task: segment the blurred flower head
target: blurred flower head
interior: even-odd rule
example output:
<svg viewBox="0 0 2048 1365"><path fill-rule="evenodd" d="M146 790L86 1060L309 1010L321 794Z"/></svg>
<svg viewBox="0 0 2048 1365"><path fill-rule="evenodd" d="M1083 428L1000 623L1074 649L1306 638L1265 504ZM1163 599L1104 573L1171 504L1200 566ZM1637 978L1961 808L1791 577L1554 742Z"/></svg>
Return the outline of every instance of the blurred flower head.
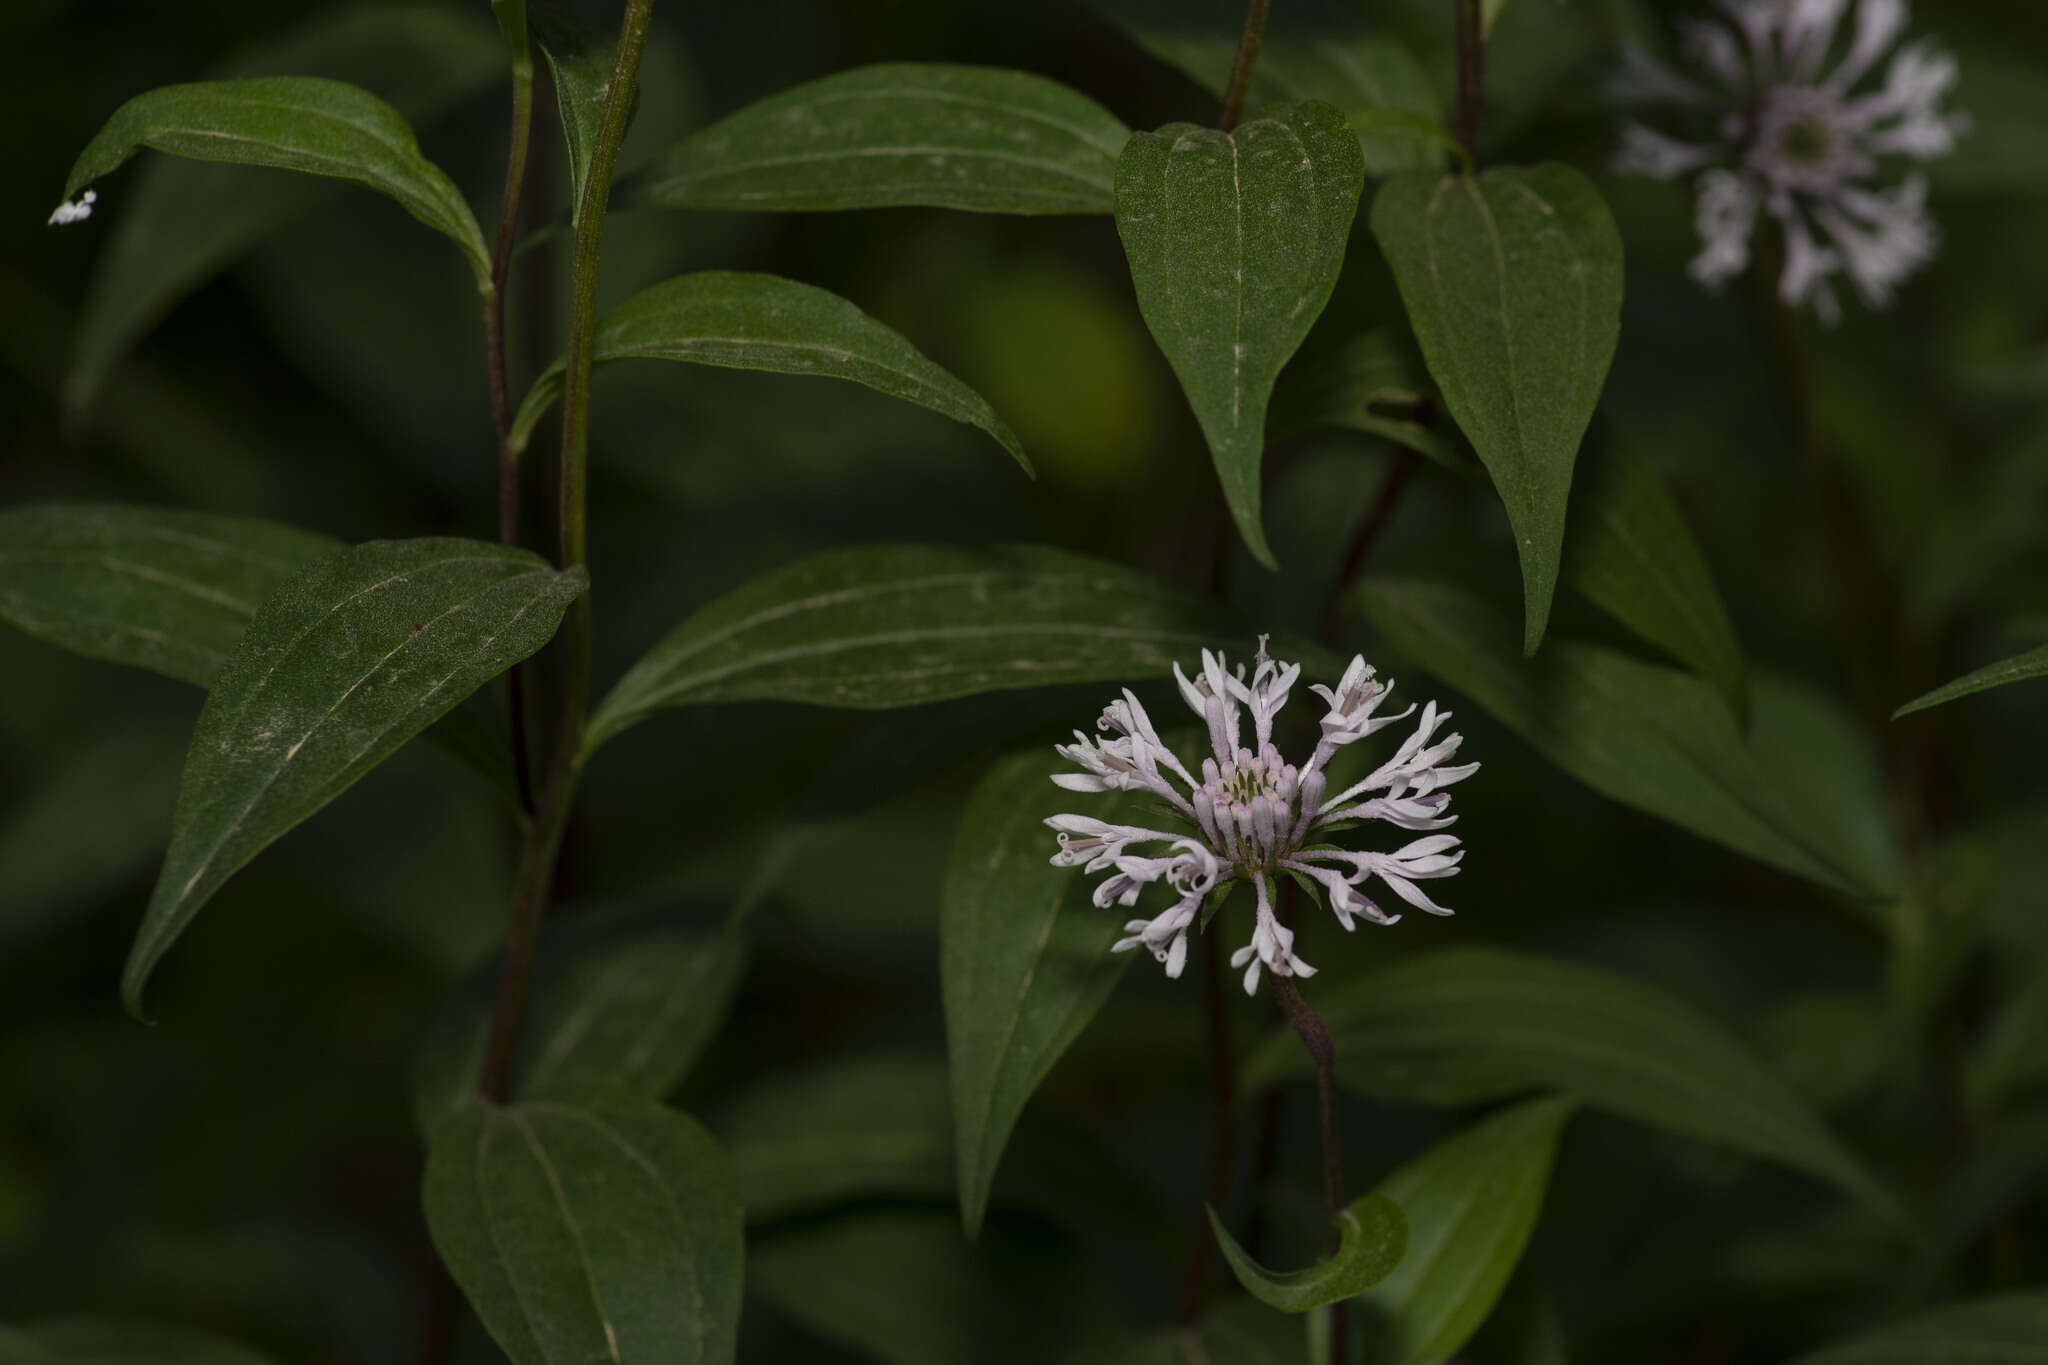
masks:
<svg viewBox="0 0 2048 1365"><path fill-rule="evenodd" d="M1793 307L1811 303L1825 321L1840 313L1829 279L1844 272L1869 307L1887 307L1896 286L1935 255L1939 239L1918 174L1887 184L1886 158L1931 159L1949 154L1968 117L1939 107L1957 77L1955 60L1925 39L1893 49L1908 22L1906 0L1716 0L1716 15L1679 21L1680 72L1629 46L1609 89L1614 101L1641 116L1625 124L1615 169L1662 179L1692 178L1701 250L1689 267L1695 278L1712 287L1745 272L1760 209L1778 224L1784 238L1778 295Z"/></svg>
<svg viewBox="0 0 2048 1365"><path fill-rule="evenodd" d="M1188 938L1211 894L1240 879L1252 883L1257 909L1251 940L1230 959L1254 993L1262 970L1285 976L1309 976L1316 970L1293 952L1294 935L1274 911L1274 880L1289 874L1350 931L1358 918L1385 925L1395 923L1363 890L1373 876L1406 903L1433 914L1450 914L1416 883L1454 875L1464 854L1456 837L1436 832L1451 824L1449 786L1473 774L1478 764L1449 765L1463 738L1439 733L1451 716L1426 703L1411 733L1384 763L1333 795L1326 769L1339 750L1414 715L1416 708L1380 714L1392 686L1356 656L1335 687L1311 686L1326 704L1317 745L1305 766L1286 762L1271 741L1274 723L1300 674L1300 666L1269 659L1262 636L1249 679L1242 663L1232 672L1223 657L1204 650L1202 670L1191 679L1174 666L1182 697L1206 730L1212 750L1196 774L1164 743L1138 699L1127 689L1098 720L1099 739L1076 731L1076 742L1056 749L1080 771L1055 775L1055 784L1079 792L1131 791L1155 798L1173 830L1116 824L1073 813L1048 818L1061 844L1051 862L1106 874L1093 893L1097 907L1132 906L1157 882L1174 898L1161 914L1129 921L1115 952L1144 946L1177 978L1186 964ZM1372 820L1424 835L1389 853L1346 850L1320 840Z"/></svg>

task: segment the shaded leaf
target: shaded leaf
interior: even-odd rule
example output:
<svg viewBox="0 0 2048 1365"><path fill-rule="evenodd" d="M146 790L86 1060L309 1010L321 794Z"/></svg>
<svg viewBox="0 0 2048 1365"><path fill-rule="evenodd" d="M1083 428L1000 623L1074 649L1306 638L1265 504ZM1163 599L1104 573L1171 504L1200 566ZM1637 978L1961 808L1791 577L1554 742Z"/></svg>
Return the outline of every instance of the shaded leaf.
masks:
<svg viewBox="0 0 2048 1365"><path fill-rule="evenodd" d="M1303 1365L1304 1359L1315 1359L1304 1351L1308 1320L1270 1309L1250 1298L1237 1297L1220 1303L1195 1324L1163 1329L1144 1340L1088 1357L1089 1365Z"/></svg>
<svg viewBox="0 0 2048 1365"><path fill-rule="evenodd" d="M1469 480L1484 475L1449 424L1434 416L1436 398L1420 368L1387 330L1365 332L1318 359L1289 367L1276 388L1268 426L1280 436L1322 425L1361 432L1412 450Z"/></svg>
<svg viewBox="0 0 2048 1365"><path fill-rule="evenodd" d="M132 1322L67 1319L38 1324L16 1333L0 1331L0 1365L266 1365L270 1358L233 1342L180 1327L159 1326Z"/></svg>
<svg viewBox="0 0 2048 1365"><path fill-rule="evenodd" d="M1260 480L1267 403L1279 373L1323 310L1338 277L1364 178L1363 160L1340 111L1314 100L1240 125L1231 134L1181 123L1131 135L1118 162L1116 216L1142 316L1173 369L1201 425L1240 534L1259 562L1276 568L1260 518Z"/></svg>
<svg viewBox="0 0 2048 1365"><path fill-rule="evenodd" d="M467 256L481 288L489 284L490 254L466 201L444 172L422 156L412 130L398 110L358 86L319 77L261 77L165 86L136 97L121 106L74 163L63 192L67 201L146 147L193 159L284 169L349 181L392 197L416 219L450 237Z"/></svg>
<svg viewBox="0 0 2048 1365"><path fill-rule="evenodd" d="M1362 1302L1378 1319L1387 1346L1380 1358L1406 1365L1438 1365L1460 1349L1491 1313L1526 1246L1540 1214L1560 1134L1575 1105L1568 1098L1541 1098L1494 1114L1402 1165L1381 1183L1376 1194L1397 1204L1408 1217L1408 1255Z"/></svg>
<svg viewBox="0 0 2048 1365"><path fill-rule="evenodd" d="M889 63L858 68L795 87L748 106L677 144L650 169L619 189L621 206L767 211L816 211L918 205L1003 213L1106 213L1112 210L1116 157L1129 133L1122 123L1100 105L1060 83L1021 71L927 63Z"/></svg>
<svg viewBox="0 0 2048 1365"><path fill-rule="evenodd" d="M846 379L982 429L1000 443L1029 474L1031 465L1015 435L978 394L917 351L905 338L829 291L770 275L729 272L703 272L674 278L635 294L600 321L594 343L594 365L629 359L665 359L734 368ZM558 360L536 380L515 417L513 444L523 450L533 428L564 391L564 363Z"/></svg>
<svg viewBox="0 0 2048 1365"><path fill-rule="evenodd" d="M961 818L941 895L940 958L962 1219L970 1236L979 1232L998 1162L1025 1103L1107 998L1130 958L1108 951L1120 932L1118 914L1093 909L1086 885L1069 869L1051 867L1052 839L1042 820L1056 810L1050 777L1057 760L1035 751L1002 760L978 784Z"/></svg>
<svg viewBox="0 0 2048 1365"><path fill-rule="evenodd" d="M595 711L587 744L592 748L661 708L745 700L773 700L864 709L903 707L979 693L1087 681L1129 681L1168 674L1175 659L1246 639L1228 609L1123 566L1034 545L968 549L920 545L887 545L826 552L773 572L700 609L633 666Z"/></svg>
<svg viewBox="0 0 2048 1365"><path fill-rule="evenodd" d="M1606 377L1619 333L1622 274L1621 240L1603 201L1581 173L1559 164L1495 169L1475 177L1412 172L1391 179L1375 195L1370 226L1391 266L1426 363L1452 415L1485 464L1508 511L1522 570L1525 600L1524 653L1534 653L1544 634L1556 581L1574 462Z"/></svg>
<svg viewBox="0 0 2048 1365"><path fill-rule="evenodd" d="M495 675L547 644L568 605L588 584L581 569L561 574L533 554L472 541L428 538L367 543L313 563L264 602L221 671L199 717L183 774L168 854L123 974L123 998L140 1015L142 988L157 961L221 884L266 845L313 813Z"/></svg>
<svg viewBox="0 0 2048 1365"><path fill-rule="evenodd" d="M1793 874L1864 899L1886 900L1893 888L1870 882L1863 851L1846 843L1835 819L1791 801L1712 687L1688 673L1648 663L1610 648L1560 641L1537 661L1518 659L1512 622L1457 589L1414 581L1384 580L1366 582L1358 593L1369 617L1392 647L1471 699L1555 764L1597 791Z"/></svg>
<svg viewBox="0 0 2048 1365"><path fill-rule="evenodd" d="M580 216L592 153L597 141L617 60L617 36L588 24L571 10L554 5L535 6L530 16L534 40L549 65L567 154L572 223Z"/></svg>
<svg viewBox="0 0 2048 1365"><path fill-rule="evenodd" d="M1806 1103L1713 1021L1652 987L1609 972L1526 954L1463 947L1408 958L1323 994L1317 1001L1336 1042L1339 1078L1348 1086L1390 1103L1461 1107L1540 1089L1567 1090L1596 1108L1798 1168L1886 1208L1891 1200ZM1247 1061L1248 1074L1261 1083L1306 1069L1292 1035L1274 1034Z"/></svg>
<svg viewBox="0 0 2048 1365"><path fill-rule="evenodd" d="M585 1362L729 1362L734 1355L742 1276L742 1216L725 1160L715 1141L693 1120L658 1105L620 1100L585 1108L545 1102L496 1107L477 1101L456 1112L432 1135L422 1197L434 1245L497 1344L518 1365L581 1365Z"/></svg>
<svg viewBox="0 0 2048 1365"><path fill-rule="evenodd" d="M1355 1295L1384 1279L1402 1259L1407 1246L1407 1227L1401 1207L1382 1195L1371 1194L1354 1201L1339 1213L1340 1246L1328 1257L1303 1270L1277 1273L1262 1267L1240 1247L1212 1207L1206 1211L1220 1251L1241 1286L1262 1304L1289 1313L1304 1313Z"/></svg>
<svg viewBox="0 0 2048 1365"><path fill-rule="evenodd" d="M490 0L491 8L502 33L515 68L531 68L531 49L526 0Z"/></svg>
<svg viewBox="0 0 2048 1365"><path fill-rule="evenodd" d="M1928 1365L1932 1362L1996 1362L2000 1365L2040 1365L2048 1360L2048 1293L2033 1291L1985 1297L1900 1321L1838 1344L1799 1356L1791 1365Z"/></svg>
<svg viewBox="0 0 2048 1365"><path fill-rule="evenodd" d="M2048 644L1976 670L1899 707L1893 714L1893 720L1969 695L2014 682L2048 676Z"/></svg>

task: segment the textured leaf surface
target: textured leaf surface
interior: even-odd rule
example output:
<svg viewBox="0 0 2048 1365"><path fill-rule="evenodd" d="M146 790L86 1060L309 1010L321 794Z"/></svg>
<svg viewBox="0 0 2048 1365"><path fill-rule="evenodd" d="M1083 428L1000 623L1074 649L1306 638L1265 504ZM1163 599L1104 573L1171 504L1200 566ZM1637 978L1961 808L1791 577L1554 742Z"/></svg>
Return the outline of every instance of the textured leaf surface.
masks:
<svg viewBox="0 0 2048 1365"><path fill-rule="evenodd" d="M922 355L908 340L831 292L775 276L735 272L705 272L678 277L635 294L599 322L593 362L600 365L633 358L682 361L743 369L847 379L981 429L998 441L1028 473L1032 468L1016 436L979 394ZM535 424L562 395L564 368L559 360L538 378L516 414L513 443L523 449Z"/></svg>
<svg viewBox="0 0 2048 1365"><path fill-rule="evenodd" d="M1532 168L1496 168L1474 177L1413 172L1390 179L1375 196L1370 224L1394 274L1424 357L1451 413L1484 462L1507 509L1522 569L1525 601L1524 650L1532 654L1542 640L1555 588L1574 464L1580 440L1593 414L1619 335L1622 271L1621 239L1598 192L1576 170L1550 163Z"/></svg>
<svg viewBox="0 0 2048 1365"><path fill-rule="evenodd" d="M963 1220L970 1235L979 1231L998 1161L1025 1102L1097 1012L1130 960L1108 950L1121 932L1118 912L1096 910L1075 870L1050 866L1055 843L1042 820L1059 809L1060 792L1049 779L1058 761L1048 753L1025 753L1003 760L978 784L961 819L941 895L940 966L952 1091L957 1171Z"/></svg>
<svg viewBox="0 0 2048 1365"><path fill-rule="evenodd" d="M198 720L183 773L169 851L123 975L123 994L130 1010L140 1014L142 989L155 964L218 886L265 846L310 815L498 673L543 647L588 579L580 570L562 574L532 554L472 541L428 538L367 543L314 563L263 603L218 677Z"/></svg>
<svg viewBox="0 0 2048 1365"><path fill-rule="evenodd" d="M742 1215L721 1150L695 1121L658 1105L620 1100L586 1108L543 1102L500 1107L474 1102L437 1129L429 1147L422 1197L434 1245L495 1341L517 1365L578 1365L598 1361L676 1365L729 1362L734 1354L743 1270Z"/></svg>
<svg viewBox="0 0 2048 1365"><path fill-rule="evenodd" d="M1143 320L1170 363L1199 421L1240 533L1259 562L1275 567L1260 518L1260 479L1267 405L1276 379L1323 309L1337 280L1364 179L1363 157L1341 113L1328 104L1313 102L1281 108L1226 133L1182 123L1131 136L1117 165L1116 216Z"/></svg>
<svg viewBox="0 0 2048 1365"><path fill-rule="evenodd" d="M1443 951L1403 960L1318 998L1336 1043L1340 1078L1346 1085L1391 1103L1462 1107L1540 1089L1566 1090L1600 1109L1804 1170L1882 1205L1888 1201L1865 1170L1804 1101L1714 1022L1650 986L1604 971L1535 956L1474 948ZM1298 1042L1271 1034L1247 1064L1250 1074L1262 1080L1303 1071Z"/></svg>
<svg viewBox="0 0 2048 1365"><path fill-rule="evenodd" d="M1363 1301L1378 1315L1385 1342L1381 1358L1403 1365L1438 1365L1460 1349L1491 1312L1524 1250L1540 1214L1561 1130L1574 1106L1570 1099L1544 1098L1499 1112L1405 1163L1382 1182L1376 1193L1398 1204L1408 1219L1407 1256Z"/></svg>
<svg viewBox="0 0 2048 1365"><path fill-rule="evenodd" d="M1858 1337L1798 1357L1792 1365L1984 1365L2041 1365L2048 1360L2048 1293L2033 1291L1988 1297L1956 1305L1900 1321Z"/></svg>
<svg viewBox="0 0 2048 1365"><path fill-rule="evenodd" d="M1513 626L1497 612L1455 589L1413 581L1368 581L1359 592L1369 618L1395 649L1475 702L1551 761L1598 792L1799 876L1863 899L1884 899L1892 888L1871 883L1867 855L1844 840L1838 820L1789 799L1713 688L1689 673L1648 663L1608 648L1559 641L1537 661L1518 659Z"/></svg>
<svg viewBox="0 0 2048 1365"><path fill-rule="evenodd" d="M146 147L193 159L290 170L353 182L391 197L418 220L450 237L464 253L482 285L490 275L490 254L467 203L445 173L421 155L413 131L399 111L367 91L344 82L315 77L258 77L166 86L131 99L118 110L75 161L64 190L67 201Z"/></svg>
<svg viewBox="0 0 2048 1365"><path fill-rule="evenodd" d="M1174 660L1196 658L1201 647L1244 647L1234 617L1217 605L1120 565L1032 545L971 549L918 545L890 545L826 552L776 571L700 609L633 666L595 712L588 744L593 747L659 709L728 701L773 700L865 709L903 707L980 693L1085 681L1130 681L1167 674Z"/></svg>
<svg viewBox="0 0 2048 1365"><path fill-rule="evenodd" d="M2048 676L2048 644L1971 672L1900 707L1893 715L1894 719L1969 695L2015 682Z"/></svg>
<svg viewBox="0 0 2048 1365"><path fill-rule="evenodd" d="M770 211L836 210L915 205L1004 213L1108 213L1113 207L1115 164L1129 129L1094 101L1056 82L1024 72L956 65L895 63L857 68L787 90L745 108L677 144L648 173L621 187L621 202L677 208Z"/></svg>
<svg viewBox="0 0 2048 1365"><path fill-rule="evenodd" d="M0 617L26 633L73 651L209 687L264 599L306 565L343 547L331 538L266 521L116 504L46 503L0 511Z"/></svg>
<svg viewBox="0 0 2048 1365"><path fill-rule="evenodd" d="M1359 1293L1384 1279L1402 1259L1407 1246L1407 1226L1401 1207L1377 1192L1350 1203L1339 1215L1340 1245L1334 1253L1304 1270L1275 1273L1260 1265L1237 1243L1212 1207L1207 1211L1221 1253L1242 1287L1261 1303L1284 1312L1303 1313Z"/></svg>
<svg viewBox="0 0 2048 1365"><path fill-rule="evenodd" d="M534 39L549 66L568 160L572 220L580 214L592 153L597 140L617 59L617 36L584 23L573 11L552 5L534 6L530 18Z"/></svg>

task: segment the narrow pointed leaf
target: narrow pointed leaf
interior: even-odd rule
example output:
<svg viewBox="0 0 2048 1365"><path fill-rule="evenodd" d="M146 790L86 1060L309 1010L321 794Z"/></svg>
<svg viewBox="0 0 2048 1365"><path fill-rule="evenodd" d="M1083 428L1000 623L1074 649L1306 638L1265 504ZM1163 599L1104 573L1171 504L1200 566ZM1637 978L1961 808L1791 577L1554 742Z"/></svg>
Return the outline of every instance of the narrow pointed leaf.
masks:
<svg viewBox="0 0 2048 1365"><path fill-rule="evenodd" d="M594 364L601 365L632 358L673 360L743 369L847 379L986 431L1030 474L1031 466L1016 435L979 394L929 360L906 339L831 292L775 276L734 272L704 272L671 279L635 294L600 321L594 343ZM562 395L564 366L559 360L538 378L516 414L513 441L522 450L537 422Z"/></svg>
<svg viewBox="0 0 2048 1365"><path fill-rule="evenodd" d="M1278 109L1227 134L1182 123L1131 136L1117 165L1116 216L1142 316L1173 368L1200 424L1241 536L1260 563L1276 567L1260 521L1260 480L1267 404L1278 375L1319 316L1337 280L1365 176L1358 144L1338 109L1313 101Z"/></svg>
<svg viewBox="0 0 2048 1365"><path fill-rule="evenodd" d="M1893 714L1894 719L1969 695L2019 681L2048 676L2048 644L1984 667L1933 690L1897 709Z"/></svg>
<svg viewBox="0 0 2048 1365"><path fill-rule="evenodd" d="M618 1100L588 1107L536 1102L500 1108L475 1100L436 1130L429 1147L422 1197L433 1244L496 1343L518 1365L580 1365L597 1360L629 1365L723 1365L734 1357L743 1270L742 1212L718 1144L693 1119L655 1104Z"/></svg>
<svg viewBox="0 0 2048 1365"><path fill-rule="evenodd" d="M1335 1041L1341 1082L1390 1103L1461 1107L1541 1089L1568 1090L1596 1108L1800 1169L1885 1207L1890 1199L1808 1105L1713 1021L1654 988L1612 973L1531 955L1474 948L1441 951L1403 960L1318 998ZM1274 1033L1247 1062L1247 1074L1263 1082L1305 1069L1291 1035Z"/></svg>
<svg viewBox="0 0 2048 1365"><path fill-rule="evenodd" d="M1799 1356L1791 1365L1932 1365L1933 1361L1964 1365L2048 1365L2048 1293L2036 1290L1993 1296L1965 1302L1890 1324L1849 1340Z"/></svg>
<svg viewBox="0 0 2048 1365"><path fill-rule="evenodd" d="M353 182L391 197L419 221L445 234L465 253L481 287L489 282L490 256L471 210L447 175L421 155L414 133L400 113L369 92L344 82L314 77L260 77L165 86L131 99L118 110L75 161L64 191L67 202L145 147L192 159L284 169Z"/></svg>
<svg viewBox="0 0 2048 1365"><path fill-rule="evenodd" d="M1382 1194L1371 1194L1353 1202L1339 1214L1340 1244L1334 1253L1305 1270L1275 1273L1258 1264L1237 1243L1213 1208L1207 1208L1209 1221L1222 1254L1242 1287L1257 1300L1283 1312L1302 1313L1351 1297L1382 1281L1401 1261L1406 1250L1408 1231L1402 1208Z"/></svg>
<svg viewBox="0 0 2048 1365"><path fill-rule="evenodd" d="M773 572L700 609L632 667L592 716L590 748L663 708L746 700L774 700L863 709L903 707L981 693L1086 681L1130 681L1167 674L1174 660L1198 657L1200 648L1241 647L1248 636L1229 610L1121 565L1033 545L969 549L920 545L887 545L826 552Z"/></svg>
<svg viewBox="0 0 2048 1365"><path fill-rule="evenodd" d="M1561 1130L1575 1106L1571 1099L1543 1098L1496 1113L1404 1164L1382 1182L1375 1194L1396 1203L1408 1219L1407 1255L1362 1302L1379 1317L1385 1358L1396 1365L1440 1365L1459 1350L1489 1315L1522 1255L1540 1214Z"/></svg>
<svg viewBox="0 0 2048 1365"><path fill-rule="evenodd" d="M1525 602L1524 653L1533 653L1542 640L1556 584L1573 468L1581 438L1593 414L1619 335L1622 271L1621 239L1598 192L1576 170L1550 163L1530 168L1496 168L1474 177L1413 172L1390 179L1375 196L1370 224L1394 274L1424 357L1451 413L1484 462L1506 507L1521 564Z"/></svg>
<svg viewBox="0 0 2048 1365"><path fill-rule="evenodd" d="M530 67L531 61L530 35L526 0L490 0L492 12L498 24L515 67Z"/></svg>
<svg viewBox="0 0 2048 1365"><path fill-rule="evenodd" d="M368 543L314 563L264 602L218 676L199 717L183 773L169 851L123 975L123 996L130 1010L140 1015L142 990L157 961L219 886L264 847L310 815L497 674L543 647L588 579L580 569L563 574L529 553L471 541L429 538Z"/></svg>
<svg viewBox="0 0 2048 1365"><path fill-rule="evenodd" d="M963 1220L970 1237L980 1229L998 1162L1027 1100L1099 1009L1130 960L1109 950L1120 933L1120 915L1092 907L1087 886L1071 870L1050 866L1054 842L1043 822L1065 796L1049 779L1058 762L1048 753L1025 753L1001 761L977 786L960 821L941 894L940 965L951 1081L958 1183Z"/></svg>
<svg viewBox="0 0 2048 1365"><path fill-rule="evenodd" d="M1552 762L1597 791L1790 873L1859 898L1881 901L1893 891L1862 849L1846 839L1837 820L1789 799L1767 760L1743 735L1716 689L1689 673L1656 665L1612 649L1561 641L1537 661L1518 658L1513 623L1457 589L1414 581L1380 580L1367 582L1358 593L1370 620L1396 650L1468 697Z"/></svg>
<svg viewBox="0 0 2048 1365"><path fill-rule="evenodd" d="M1129 130L1096 102L1056 82L1024 72L956 65L895 63L858 68L787 90L745 108L677 144L647 173L620 188L621 206L764 211L810 211L924 205L975 211L1032 214L1108 213L1112 210L1116 159Z"/></svg>
<svg viewBox="0 0 2048 1365"><path fill-rule="evenodd" d="M549 66L568 159L572 219L580 215L590 162L604 113L617 58L617 36L586 23L572 11L551 4L534 7L530 17L534 38Z"/></svg>

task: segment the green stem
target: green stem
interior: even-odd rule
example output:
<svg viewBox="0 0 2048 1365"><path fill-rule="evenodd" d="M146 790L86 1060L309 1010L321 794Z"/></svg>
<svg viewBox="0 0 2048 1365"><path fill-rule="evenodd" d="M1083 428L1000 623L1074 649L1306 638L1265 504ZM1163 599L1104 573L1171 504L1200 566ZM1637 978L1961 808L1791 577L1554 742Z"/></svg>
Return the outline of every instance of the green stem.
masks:
<svg viewBox="0 0 2048 1365"><path fill-rule="evenodd" d="M1218 126L1227 133L1236 127L1242 116L1246 95L1260 48L1270 8L1270 0L1250 0L1244 25L1227 84Z"/></svg>
<svg viewBox="0 0 2048 1365"><path fill-rule="evenodd" d="M1275 973L1271 978L1276 997L1314 1062L1317 1077L1322 1147L1322 1168L1327 1244L1333 1254L1341 1242L1340 1215L1343 1209L1342 1158L1337 1122L1333 1040L1325 1024L1302 995L1293 978ZM1346 1359L1347 1303L1342 1299L1332 1305L1332 1346L1330 1360L1341 1363Z"/></svg>

